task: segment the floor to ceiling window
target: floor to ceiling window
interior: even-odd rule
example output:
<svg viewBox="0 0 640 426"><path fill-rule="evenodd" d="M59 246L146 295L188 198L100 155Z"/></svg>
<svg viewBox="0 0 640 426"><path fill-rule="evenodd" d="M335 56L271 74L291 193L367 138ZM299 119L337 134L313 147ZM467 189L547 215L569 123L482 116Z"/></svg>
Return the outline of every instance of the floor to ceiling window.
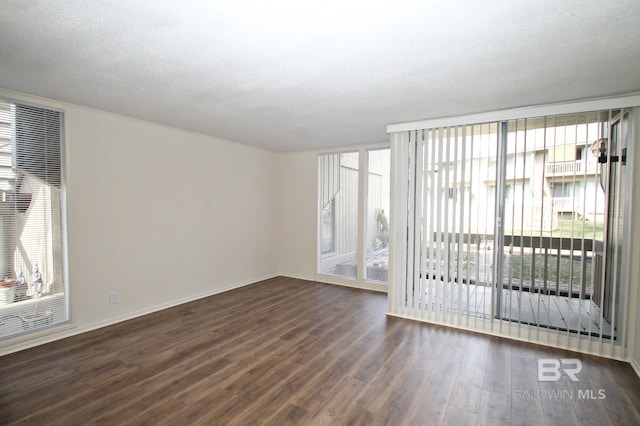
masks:
<svg viewBox="0 0 640 426"><path fill-rule="evenodd" d="M389 239L389 215L390 193L390 149L385 149L367 151L368 161L367 188L366 231L366 263L365 278L369 280L387 283L388 279Z"/></svg>
<svg viewBox="0 0 640 426"><path fill-rule="evenodd" d="M496 121L478 124L435 127L399 132L392 135L397 197L393 212L398 215L392 247L396 250L391 309L395 314L485 331L612 356L621 356L625 343L626 304L622 303L628 294L624 233L628 226L625 221L625 190L631 171L626 161L627 150L630 145L629 110L618 109Z"/></svg>
<svg viewBox="0 0 640 426"><path fill-rule="evenodd" d="M360 279L373 282L384 283L388 281L389 256L390 150L386 149L364 149L354 152L328 153L319 155L319 180L318 199L319 203L318 230L318 272L323 275L333 276L350 279Z"/></svg>
<svg viewBox="0 0 640 426"><path fill-rule="evenodd" d="M348 153L323 154L319 158L319 203L320 207L319 230L320 249L319 272L323 274L352 278L357 277L358 221L359 154L357 151Z"/></svg>

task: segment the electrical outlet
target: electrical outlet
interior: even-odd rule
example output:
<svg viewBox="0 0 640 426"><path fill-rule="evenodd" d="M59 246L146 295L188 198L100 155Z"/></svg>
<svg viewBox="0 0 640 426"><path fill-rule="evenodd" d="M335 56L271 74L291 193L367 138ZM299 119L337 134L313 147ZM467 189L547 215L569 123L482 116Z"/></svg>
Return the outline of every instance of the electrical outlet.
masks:
<svg viewBox="0 0 640 426"><path fill-rule="evenodd" d="M228 268L228 267L224 269L224 278L227 279L227 280L231 278L232 273L231 268Z"/></svg>
<svg viewBox="0 0 640 426"><path fill-rule="evenodd" d="M120 302L120 298L119 293L115 291L111 291L110 294L110 304L117 304Z"/></svg>

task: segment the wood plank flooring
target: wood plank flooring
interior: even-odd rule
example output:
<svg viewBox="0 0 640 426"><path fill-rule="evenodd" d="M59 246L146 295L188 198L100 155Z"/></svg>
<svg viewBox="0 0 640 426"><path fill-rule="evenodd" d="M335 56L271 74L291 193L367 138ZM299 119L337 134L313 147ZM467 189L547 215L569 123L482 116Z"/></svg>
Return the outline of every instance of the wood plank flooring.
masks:
<svg viewBox="0 0 640 426"><path fill-rule="evenodd" d="M74 337L0 358L0 424L22 423L56 425L100 423L122 425L155 424L259 424L272 425L295 424L476 425L511 424L592 424L597 425L640 424L640 380L628 364L574 353L385 316L387 295L293 279L279 277ZM585 366L576 383L563 376L559 382L537 382L537 363L539 358L579 358ZM598 397L602 389L605 399L585 399L585 395Z"/></svg>

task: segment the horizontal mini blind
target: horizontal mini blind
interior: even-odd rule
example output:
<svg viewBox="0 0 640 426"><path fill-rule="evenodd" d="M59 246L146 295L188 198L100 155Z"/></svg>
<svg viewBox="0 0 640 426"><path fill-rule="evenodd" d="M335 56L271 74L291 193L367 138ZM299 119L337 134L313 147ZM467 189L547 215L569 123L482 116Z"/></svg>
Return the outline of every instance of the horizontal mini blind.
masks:
<svg viewBox="0 0 640 426"><path fill-rule="evenodd" d="M0 103L0 271L0 338L5 338L66 322L68 318L66 287L64 270L63 225L63 114L58 111L27 105Z"/></svg>
<svg viewBox="0 0 640 426"><path fill-rule="evenodd" d="M628 109L606 110L402 131L391 134L394 197L392 214L399 219L393 224L392 253L392 287L390 291L390 313L397 315L613 357L621 357L626 343L626 317L628 243L625 239L625 192L631 178L631 169L627 164L627 148L631 146Z"/></svg>
<svg viewBox="0 0 640 426"><path fill-rule="evenodd" d="M15 105L15 156L16 168L23 172L28 173L44 182L57 188L61 188L62 181L61 158L62 112L24 105Z"/></svg>

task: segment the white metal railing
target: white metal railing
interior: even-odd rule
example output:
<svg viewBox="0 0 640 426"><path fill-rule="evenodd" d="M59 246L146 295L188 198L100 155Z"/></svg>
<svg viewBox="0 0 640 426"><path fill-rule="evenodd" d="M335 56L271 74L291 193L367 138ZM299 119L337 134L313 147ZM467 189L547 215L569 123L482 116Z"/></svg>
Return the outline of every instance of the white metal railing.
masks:
<svg viewBox="0 0 640 426"><path fill-rule="evenodd" d="M581 200L573 197L554 197L552 200L554 211L559 212L582 212L583 210Z"/></svg>
<svg viewBox="0 0 640 426"><path fill-rule="evenodd" d="M597 172L597 163L582 161L584 160L576 160L578 161L553 162L546 164L546 168L545 172L547 176L560 175L580 175L585 173L592 174Z"/></svg>

